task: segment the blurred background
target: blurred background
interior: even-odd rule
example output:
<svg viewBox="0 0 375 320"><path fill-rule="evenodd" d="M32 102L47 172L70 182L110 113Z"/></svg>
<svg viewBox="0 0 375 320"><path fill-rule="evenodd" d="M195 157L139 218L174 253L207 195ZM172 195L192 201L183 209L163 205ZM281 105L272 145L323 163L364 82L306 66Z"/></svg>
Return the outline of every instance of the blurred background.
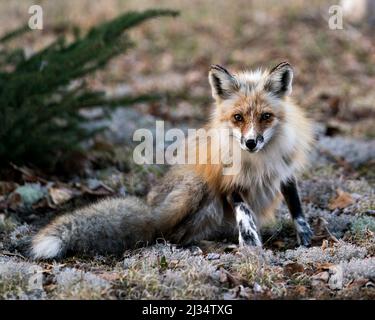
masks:
<svg viewBox="0 0 375 320"><path fill-rule="evenodd" d="M90 85L98 87L109 92L120 92L128 90L134 92L168 91L181 98L171 104L161 102L157 105L138 106L142 112L175 121L197 119L205 120L211 101L207 77L209 65L214 63L221 64L232 70L247 68L270 67L282 60L287 60L295 67L294 97L314 118L327 124L329 132L338 132L364 138L375 136L373 122L375 94L375 79L374 26L371 21L371 10L366 9L366 1L344 1L344 30L330 30L328 22L330 6L338 4L334 1L323 1L317 0L306 2L301 0L279 1L260 1L238 0L233 2L218 0L167 1L163 0L118 0L96 1L84 0L46 1L13 0L0 2L0 22L2 33L13 29L25 23L29 19L28 9L30 5L40 3L44 10L44 31L34 30L11 44L21 46L29 54L51 43L58 35L71 33L76 26L85 31L104 20L108 20L128 10L141 10L151 8L166 8L180 11L180 17L173 19L159 19L148 22L130 31L137 48L113 59L105 69L90 78Z"/></svg>

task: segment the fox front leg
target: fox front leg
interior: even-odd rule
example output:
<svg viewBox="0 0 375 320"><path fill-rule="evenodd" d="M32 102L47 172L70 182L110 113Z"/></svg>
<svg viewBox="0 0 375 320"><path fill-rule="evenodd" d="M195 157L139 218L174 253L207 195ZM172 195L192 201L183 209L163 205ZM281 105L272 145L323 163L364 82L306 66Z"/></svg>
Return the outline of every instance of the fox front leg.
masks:
<svg viewBox="0 0 375 320"><path fill-rule="evenodd" d="M243 200L240 194L234 191L231 196L232 205L234 209L239 232L239 245L242 246L262 246L262 245L255 221L253 211L249 207Z"/></svg>
<svg viewBox="0 0 375 320"><path fill-rule="evenodd" d="M312 231L307 221L303 212L299 196L295 179L293 178L284 183L281 184L281 191L288 207L294 223L297 233L297 239L299 244L305 246L310 246L311 242L311 239L313 235Z"/></svg>

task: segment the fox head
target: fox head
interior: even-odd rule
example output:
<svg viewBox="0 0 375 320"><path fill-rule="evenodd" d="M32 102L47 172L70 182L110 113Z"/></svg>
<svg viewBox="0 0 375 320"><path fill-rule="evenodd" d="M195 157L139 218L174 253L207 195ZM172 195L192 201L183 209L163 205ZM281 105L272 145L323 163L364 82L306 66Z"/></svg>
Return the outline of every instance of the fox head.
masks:
<svg viewBox="0 0 375 320"><path fill-rule="evenodd" d="M282 62L269 71L244 72L236 74L232 74L224 68L218 65L212 65L209 72L209 80L212 90L212 95L216 102L216 107L214 115L214 121L218 121L220 125L230 129L234 137L239 143L242 149L251 152L258 152L265 148L273 139L282 125L285 115L284 104L281 102L291 93L292 89L293 70L290 64L286 62Z"/></svg>

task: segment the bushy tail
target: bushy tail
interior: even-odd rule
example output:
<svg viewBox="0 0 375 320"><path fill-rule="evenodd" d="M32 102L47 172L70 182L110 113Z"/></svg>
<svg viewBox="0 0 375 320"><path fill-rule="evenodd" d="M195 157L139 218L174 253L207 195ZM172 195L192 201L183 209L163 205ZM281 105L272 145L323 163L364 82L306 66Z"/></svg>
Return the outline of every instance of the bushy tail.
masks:
<svg viewBox="0 0 375 320"><path fill-rule="evenodd" d="M120 253L125 249L147 244L155 239L157 226L149 206L136 197L127 197L120 199L108 199L84 208L78 210L70 214L60 216L37 233L32 241L31 248L31 256L35 259L48 259L61 257L68 251L107 253Z"/></svg>

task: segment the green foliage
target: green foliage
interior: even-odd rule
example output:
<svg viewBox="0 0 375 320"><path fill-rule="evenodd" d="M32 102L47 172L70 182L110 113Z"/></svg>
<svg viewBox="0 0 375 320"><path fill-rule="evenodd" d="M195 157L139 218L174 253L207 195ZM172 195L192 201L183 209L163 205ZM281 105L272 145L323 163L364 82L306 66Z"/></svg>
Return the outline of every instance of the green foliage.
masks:
<svg viewBox="0 0 375 320"><path fill-rule="evenodd" d="M104 106L107 111L111 107L124 106L137 102L155 98L155 96L126 96L114 99L107 99L103 92L89 90L85 83L84 77L105 66L110 59L132 47L132 43L123 32L151 18L162 16L176 16L176 12L168 10L149 10L142 12L129 12L93 28L84 36L67 45L64 37L59 38L53 43L30 57L26 57L21 49L5 51L0 51L0 164L12 162L19 163L47 164L51 165L58 159L80 148L80 143L104 128L90 129L84 125L88 120L79 110L100 106ZM0 43L4 44L27 31L24 26L0 38ZM108 116L108 112L104 112L104 116Z"/></svg>
<svg viewBox="0 0 375 320"><path fill-rule="evenodd" d="M375 218L373 217L367 216L363 216L358 218L352 223L351 230L354 235L361 237L365 234L367 230L371 232L375 233Z"/></svg>
<svg viewBox="0 0 375 320"><path fill-rule="evenodd" d="M43 198L46 194L46 188L42 187L39 183L34 183L36 184L26 184L17 188L15 192L20 195L23 204L27 207L29 207Z"/></svg>

